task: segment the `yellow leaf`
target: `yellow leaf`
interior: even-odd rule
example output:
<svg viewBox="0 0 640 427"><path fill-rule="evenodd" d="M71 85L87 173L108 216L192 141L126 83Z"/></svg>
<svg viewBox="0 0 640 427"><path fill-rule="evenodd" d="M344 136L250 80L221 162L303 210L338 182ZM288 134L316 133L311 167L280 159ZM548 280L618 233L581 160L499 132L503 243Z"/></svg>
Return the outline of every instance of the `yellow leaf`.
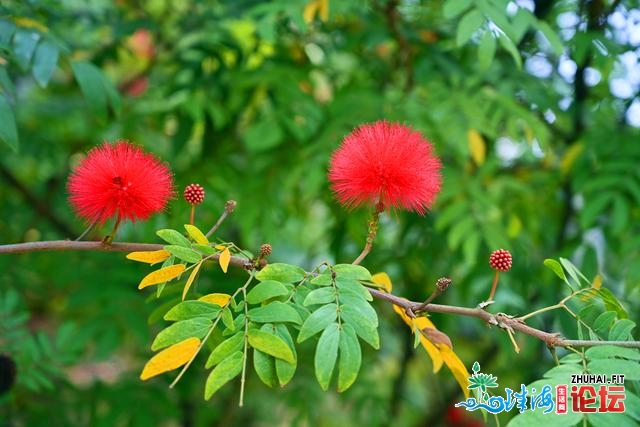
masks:
<svg viewBox="0 0 640 427"><path fill-rule="evenodd" d="M467 132L470 154L475 163L479 166L483 164L485 160L486 156L486 144L482 136L477 130L473 129L469 129Z"/></svg>
<svg viewBox="0 0 640 427"><path fill-rule="evenodd" d="M214 248L219 251L221 251L225 249L227 247L224 245L215 245Z"/></svg>
<svg viewBox="0 0 640 427"><path fill-rule="evenodd" d="M319 0L320 5L319 7L319 11L320 19L324 22L328 21L329 13L329 0Z"/></svg>
<svg viewBox="0 0 640 427"><path fill-rule="evenodd" d="M194 357L201 343L200 339L193 337L186 339L167 348L158 353L147 362L140 376L143 381L163 373L176 369L185 364Z"/></svg>
<svg viewBox="0 0 640 427"><path fill-rule="evenodd" d="M442 357L438 348L419 332L420 330L428 327L435 328L435 326L427 317L420 317L412 319L405 313L404 309L396 305L392 305L394 310L403 320L408 326L412 328L413 333L417 333L420 334L420 341L423 347L427 352L432 361L434 374L441 369L443 362Z"/></svg>
<svg viewBox="0 0 640 427"><path fill-rule="evenodd" d="M585 146L581 143L574 143L566 152L563 157L560 164L560 169L563 175L565 175L569 172L576 160L580 156Z"/></svg>
<svg viewBox="0 0 640 427"><path fill-rule="evenodd" d="M451 371L454 377L460 386L467 399L469 396L469 389L467 388L470 384L469 379L470 375L467 370L464 364L452 349L445 345L443 344L438 346L444 362Z"/></svg>
<svg viewBox="0 0 640 427"><path fill-rule="evenodd" d="M310 2L305 5L303 12L303 17L304 21L308 24L312 22L319 8L318 2L315 0L311 0Z"/></svg>
<svg viewBox="0 0 640 427"><path fill-rule="evenodd" d="M592 282L591 287L595 289L600 289L603 281L602 276L599 274L595 276Z"/></svg>
<svg viewBox="0 0 640 427"><path fill-rule="evenodd" d="M207 245L210 243L205 235L200 229L193 225L189 224L185 224L184 227L189 235L195 242L199 244Z"/></svg>
<svg viewBox="0 0 640 427"><path fill-rule="evenodd" d="M203 301L218 305L221 307L223 307L227 305L231 298L231 296L227 294L221 293L213 293L202 296L198 300Z"/></svg>
<svg viewBox="0 0 640 427"><path fill-rule="evenodd" d="M160 269L149 274L143 278L138 287L138 289L142 289L148 286L154 285L166 282L180 275L185 269L185 264L178 264L176 265L168 266Z"/></svg>
<svg viewBox="0 0 640 427"><path fill-rule="evenodd" d="M316 15L319 15L320 19L325 22L328 20L329 14L329 0L310 0L305 6L303 12L303 17L304 21L308 24L312 22Z"/></svg>
<svg viewBox="0 0 640 427"><path fill-rule="evenodd" d="M227 272L228 266L230 262L231 256L229 249L225 247L225 249L220 253L219 258L219 263L222 270L225 274Z"/></svg>
<svg viewBox="0 0 640 427"><path fill-rule="evenodd" d="M47 27L36 21L30 18L22 17L17 17L13 19L13 20L16 25L21 27L37 29L39 31L45 33L49 31Z"/></svg>
<svg viewBox="0 0 640 427"><path fill-rule="evenodd" d="M421 344L427 352L433 363L433 373L438 372L444 363L448 366L467 398L469 395L469 391L466 387L470 384L468 379L469 374L461 360L459 358L448 345L444 343L434 344L420 332L428 328L437 329L431 320L424 316L411 319L403 308L394 304L393 309L403 320L412 329L413 333L420 333L420 340ZM387 292L391 292L392 286L390 278L385 272L372 275L372 282L382 286Z"/></svg>
<svg viewBox="0 0 640 427"><path fill-rule="evenodd" d="M183 302L185 298L188 291L196 277L202 265L203 261L200 261L200 262L196 264L189 276L187 282L186 281L183 291L182 298Z"/></svg>
<svg viewBox="0 0 640 427"><path fill-rule="evenodd" d="M388 275L384 272L379 272L381 273L377 273L372 276L372 281L377 284L381 286L387 293L391 293L392 289L392 284L390 279Z"/></svg>
<svg viewBox="0 0 640 427"><path fill-rule="evenodd" d="M169 252L163 249L164 250L150 251L142 251L132 252L127 254L126 258L135 261L147 263L152 265L156 263L164 261L172 255Z"/></svg>

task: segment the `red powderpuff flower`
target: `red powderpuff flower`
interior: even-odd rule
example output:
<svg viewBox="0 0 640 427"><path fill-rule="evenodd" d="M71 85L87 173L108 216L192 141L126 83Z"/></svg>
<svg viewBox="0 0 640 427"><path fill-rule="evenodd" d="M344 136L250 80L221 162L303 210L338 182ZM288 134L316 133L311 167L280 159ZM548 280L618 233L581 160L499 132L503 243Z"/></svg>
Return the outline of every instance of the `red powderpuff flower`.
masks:
<svg viewBox="0 0 640 427"><path fill-rule="evenodd" d="M72 173L68 182L69 199L77 214L91 222L97 221L100 225L115 214L120 219L146 219L151 215L164 209L174 193L171 170L154 156L143 152L140 148L125 141L120 140L113 144L107 142L91 150Z"/></svg>
<svg viewBox="0 0 640 427"><path fill-rule="evenodd" d="M339 202L350 208L364 204L382 203L383 207L392 207L413 210L422 215L432 206L441 187L441 162L433 152L431 144L418 132L405 125L381 121L375 123L362 125L345 137L340 147L333 153L329 168L329 180Z"/></svg>

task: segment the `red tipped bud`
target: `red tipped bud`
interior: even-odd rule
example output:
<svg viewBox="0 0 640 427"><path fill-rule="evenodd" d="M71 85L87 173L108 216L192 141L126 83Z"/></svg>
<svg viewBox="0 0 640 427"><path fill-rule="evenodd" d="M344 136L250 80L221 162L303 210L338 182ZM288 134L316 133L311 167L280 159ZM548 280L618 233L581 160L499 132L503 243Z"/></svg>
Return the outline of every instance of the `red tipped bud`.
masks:
<svg viewBox="0 0 640 427"><path fill-rule="evenodd" d="M205 193L204 188L198 184L190 184L185 188L184 193L184 199L189 203L193 205L197 205L201 203L204 199Z"/></svg>
<svg viewBox="0 0 640 427"><path fill-rule="evenodd" d="M489 263L492 268L500 271L505 272L511 268L512 264L512 256L509 251L503 249L499 249L492 252L490 256Z"/></svg>
<svg viewBox="0 0 640 427"><path fill-rule="evenodd" d="M260 255L263 257L269 256L271 254L272 250L272 248L270 244L265 244L267 243L263 244L262 244L260 248Z"/></svg>

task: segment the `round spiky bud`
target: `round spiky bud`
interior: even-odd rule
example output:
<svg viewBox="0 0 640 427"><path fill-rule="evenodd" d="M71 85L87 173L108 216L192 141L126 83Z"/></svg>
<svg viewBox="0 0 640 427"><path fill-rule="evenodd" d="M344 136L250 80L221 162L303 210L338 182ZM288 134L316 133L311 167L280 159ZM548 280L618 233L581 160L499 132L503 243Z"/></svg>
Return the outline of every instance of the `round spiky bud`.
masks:
<svg viewBox="0 0 640 427"><path fill-rule="evenodd" d="M183 194L185 201L193 205L197 205L201 203L204 199L205 193L204 188L198 184L189 184L185 189Z"/></svg>
<svg viewBox="0 0 640 427"><path fill-rule="evenodd" d="M492 252L490 256L489 263L492 268L500 271L505 272L511 268L512 264L512 256L509 251L503 249L499 249Z"/></svg>
<svg viewBox="0 0 640 427"><path fill-rule="evenodd" d="M265 257L269 256L272 252L272 248L270 244L264 243L266 244L262 244L260 248L260 253L261 257Z"/></svg>

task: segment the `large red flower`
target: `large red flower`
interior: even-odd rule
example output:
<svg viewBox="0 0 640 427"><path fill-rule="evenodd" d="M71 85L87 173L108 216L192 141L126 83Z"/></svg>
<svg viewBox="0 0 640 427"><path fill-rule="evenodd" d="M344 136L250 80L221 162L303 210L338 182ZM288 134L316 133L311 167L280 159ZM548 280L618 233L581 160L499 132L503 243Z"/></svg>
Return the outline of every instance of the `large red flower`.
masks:
<svg viewBox="0 0 640 427"><path fill-rule="evenodd" d="M122 219L145 219L166 207L168 201L174 194L171 170L151 154L147 154L138 147L121 140L112 144L107 142L91 150L72 173L68 182L69 199L79 216L92 222L96 221L101 224L114 215Z"/></svg>
<svg viewBox="0 0 640 427"><path fill-rule="evenodd" d="M383 207L402 208L415 211L422 215L432 206L441 187L441 162L433 152L431 144L418 132L407 126L385 121L379 121L374 123L362 125L346 136L341 145L332 156L329 168L329 180L339 202L350 208L360 205L382 203Z"/></svg>

